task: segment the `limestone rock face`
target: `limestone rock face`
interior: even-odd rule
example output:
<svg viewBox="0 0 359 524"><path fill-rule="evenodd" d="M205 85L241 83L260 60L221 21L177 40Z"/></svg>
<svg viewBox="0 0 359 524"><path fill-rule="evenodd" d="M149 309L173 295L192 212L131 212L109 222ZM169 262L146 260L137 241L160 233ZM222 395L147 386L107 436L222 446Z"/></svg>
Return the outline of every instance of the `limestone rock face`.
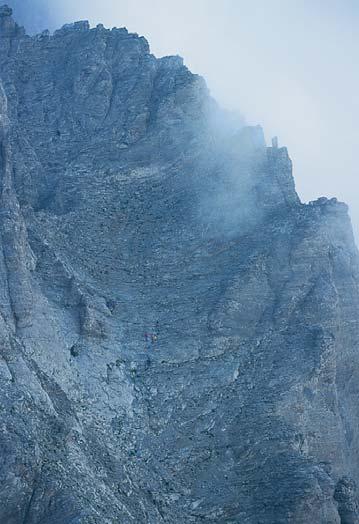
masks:
<svg viewBox="0 0 359 524"><path fill-rule="evenodd" d="M323 198L304 206L295 193L290 160L286 148L266 147L261 128L234 124L213 102L202 79L188 71L179 57L154 58L145 39L124 29L90 28L87 22L78 22L54 32L30 37L14 22L10 8L0 7L0 174L1 192L0 231L0 421L0 522L6 524L229 523L252 524L344 524L359 522L357 487L359 480L359 266L346 205Z"/></svg>

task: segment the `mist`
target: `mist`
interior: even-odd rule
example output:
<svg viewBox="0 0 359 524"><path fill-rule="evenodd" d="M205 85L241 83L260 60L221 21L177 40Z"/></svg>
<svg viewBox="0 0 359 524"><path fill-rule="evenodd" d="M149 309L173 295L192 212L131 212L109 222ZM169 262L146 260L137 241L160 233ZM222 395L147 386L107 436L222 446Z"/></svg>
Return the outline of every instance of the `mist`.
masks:
<svg viewBox="0 0 359 524"><path fill-rule="evenodd" d="M8 0L0 3L5 3L13 8L15 18L18 24L26 27L27 33L38 33L49 28L54 29L59 22L60 24L62 9L55 13L53 6L51 5L57 3L44 0Z"/></svg>
<svg viewBox="0 0 359 524"><path fill-rule="evenodd" d="M87 18L93 26L100 22L109 27L126 26L129 30L146 36L150 43L152 52L158 56L180 53L191 70L204 76L213 95L223 107L243 113L249 123L262 125L268 142L272 135L279 135L280 145L286 145L293 160L297 191L304 202L324 195L330 197L335 196L349 204L356 237L359 238L358 173L357 147L358 143L357 123L359 119L359 71L355 66L359 44L359 3L354 0L294 0L290 2L283 0L255 0L251 2L240 0L151 0L104 0L100 2L86 0L8 0L15 11L15 18L31 32L38 32L48 27L52 30L64 23Z"/></svg>

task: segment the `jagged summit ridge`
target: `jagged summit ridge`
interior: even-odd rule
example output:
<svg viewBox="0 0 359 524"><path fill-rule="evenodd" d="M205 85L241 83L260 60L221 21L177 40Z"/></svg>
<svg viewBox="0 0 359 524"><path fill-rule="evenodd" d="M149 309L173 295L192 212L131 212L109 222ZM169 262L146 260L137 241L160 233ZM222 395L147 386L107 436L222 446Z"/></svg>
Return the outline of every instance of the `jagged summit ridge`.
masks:
<svg viewBox="0 0 359 524"><path fill-rule="evenodd" d="M210 97L203 79L191 73L178 57L154 58L145 39L121 30L91 29L83 22L31 37L16 25L8 8L0 7L0 334L1 448L0 521L9 524L192 523L203 522L258 524L308 523L339 524L358 521L358 419L359 265L346 206L324 198L305 206L295 192L291 161L285 147L266 147L261 128L230 122Z"/></svg>

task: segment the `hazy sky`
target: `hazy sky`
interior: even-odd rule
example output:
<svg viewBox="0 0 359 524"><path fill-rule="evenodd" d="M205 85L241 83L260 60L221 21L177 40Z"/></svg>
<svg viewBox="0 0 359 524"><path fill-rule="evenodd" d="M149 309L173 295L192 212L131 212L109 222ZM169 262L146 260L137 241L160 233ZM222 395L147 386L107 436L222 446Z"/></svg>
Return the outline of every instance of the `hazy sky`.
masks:
<svg viewBox="0 0 359 524"><path fill-rule="evenodd" d="M28 6L30 15L37 28L48 25L52 27L77 19L89 19L92 24L103 23L107 26L122 26L147 37L155 55L181 54L192 71L204 76L214 96L223 106L240 111L249 122L263 125L267 138L278 134L281 145L287 145L294 164L294 173L298 192L304 201L323 196L336 196L350 204L356 234L359 239L359 159L357 154L359 141L358 123L359 119L359 0L100 0L7 0L9 4L22 11ZM42 3L41 17L35 17L35 5Z"/></svg>

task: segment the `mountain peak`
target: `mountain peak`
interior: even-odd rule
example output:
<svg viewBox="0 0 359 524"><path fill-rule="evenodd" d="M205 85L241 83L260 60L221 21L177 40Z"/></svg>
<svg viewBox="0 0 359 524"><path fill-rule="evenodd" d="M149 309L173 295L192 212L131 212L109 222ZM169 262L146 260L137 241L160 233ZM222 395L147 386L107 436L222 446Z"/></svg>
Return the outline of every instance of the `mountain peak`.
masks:
<svg viewBox="0 0 359 524"><path fill-rule="evenodd" d="M25 34L25 30L17 24L12 17L13 13L13 9L6 4L1 6L0 7L0 37L9 37L20 36Z"/></svg>
<svg viewBox="0 0 359 524"><path fill-rule="evenodd" d="M12 16L13 12L11 7L10 7L6 4L1 6L0 7L0 18L7 17L8 17Z"/></svg>
<svg viewBox="0 0 359 524"><path fill-rule="evenodd" d="M131 522L152 523L240 522L246 524L359 522L357 499L359 427L358 385L359 381L359 265L345 208L333 200L321 199L309 205L301 204L295 190L291 160L285 147L266 147L263 129L228 117L211 98L203 79L189 72L180 57L154 57L145 39L124 29L90 29L87 21L67 25L53 34L22 38L8 6L0 7L0 48L0 348L1 448L0 523L40 522L48 524Z"/></svg>

